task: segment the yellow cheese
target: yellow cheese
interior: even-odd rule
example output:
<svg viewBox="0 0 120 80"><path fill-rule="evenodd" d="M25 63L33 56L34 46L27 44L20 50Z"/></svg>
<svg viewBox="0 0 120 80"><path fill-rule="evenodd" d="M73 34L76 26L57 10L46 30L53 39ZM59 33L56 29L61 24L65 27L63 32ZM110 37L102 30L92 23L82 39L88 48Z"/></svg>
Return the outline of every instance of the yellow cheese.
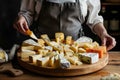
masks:
<svg viewBox="0 0 120 80"><path fill-rule="evenodd" d="M57 42L53 41L51 41L50 44L53 48L55 50L61 52L63 52L63 46L60 46Z"/></svg>
<svg viewBox="0 0 120 80"><path fill-rule="evenodd" d="M41 54L42 56L46 56L46 55L48 52L48 50L39 49L38 52L38 54Z"/></svg>
<svg viewBox="0 0 120 80"><path fill-rule="evenodd" d="M66 51L65 54L65 56L73 56L74 54L74 52L68 51Z"/></svg>
<svg viewBox="0 0 120 80"><path fill-rule="evenodd" d="M46 45L45 44L45 41L42 39L38 39L38 44L42 46Z"/></svg>
<svg viewBox="0 0 120 80"><path fill-rule="evenodd" d="M55 67L54 61L54 57L55 56L51 57L48 63L48 66L51 67Z"/></svg>
<svg viewBox="0 0 120 80"><path fill-rule="evenodd" d="M67 36L66 39L66 44L70 44L68 45L72 44L72 36Z"/></svg>
<svg viewBox="0 0 120 80"><path fill-rule="evenodd" d="M35 55L37 53L34 51L28 50L24 50L19 54L21 55L21 59L27 61L29 61L29 56L31 55Z"/></svg>
<svg viewBox="0 0 120 80"><path fill-rule="evenodd" d="M83 48L78 48L78 52L81 53L83 53L87 51Z"/></svg>
<svg viewBox="0 0 120 80"><path fill-rule="evenodd" d="M47 50L51 52L53 51L53 47L51 46L45 46L45 50Z"/></svg>
<svg viewBox="0 0 120 80"><path fill-rule="evenodd" d="M57 43L58 42L59 44L59 42L63 42L64 40L64 33L60 32L56 32L58 33L55 33L55 38Z"/></svg>
<svg viewBox="0 0 120 80"><path fill-rule="evenodd" d="M47 45L50 45L50 39L47 34L43 34L42 36L41 34L41 37L45 42Z"/></svg>
<svg viewBox="0 0 120 80"><path fill-rule="evenodd" d="M24 41L23 40L22 46L34 46L39 48L43 48L43 47L33 40L32 39L28 39Z"/></svg>
<svg viewBox="0 0 120 80"><path fill-rule="evenodd" d="M21 51L26 50L34 50L35 46L21 46Z"/></svg>
<svg viewBox="0 0 120 80"><path fill-rule="evenodd" d="M76 56L74 56L70 57L66 56L66 58L70 63L74 65L79 64L78 62L80 61L78 57Z"/></svg>
<svg viewBox="0 0 120 80"><path fill-rule="evenodd" d="M41 58L43 56L39 54L37 55L30 55L29 58L29 62L32 63L36 64L37 59Z"/></svg>
<svg viewBox="0 0 120 80"><path fill-rule="evenodd" d="M4 51L0 50L0 59L5 59L5 55Z"/></svg>
<svg viewBox="0 0 120 80"><path fill-rule="evenodd" d="M71 46L70 45L70 49L74 51L76 54L78 51L78 45L74 44Z"/></svg>
<svg viewBox="0 0 120 80"><path fill-rule="evenodd" d="M32 31L28 30L25 32L32 38L36 40L38 39Z"/></svg>
<svg viewBox="0 0 120 80"><path fill-rule="evenodd" d="M39 66L40 66L44 67L48 65L49 61L49 57L45 57L37 59L36 65L37 64Z"/></svg>

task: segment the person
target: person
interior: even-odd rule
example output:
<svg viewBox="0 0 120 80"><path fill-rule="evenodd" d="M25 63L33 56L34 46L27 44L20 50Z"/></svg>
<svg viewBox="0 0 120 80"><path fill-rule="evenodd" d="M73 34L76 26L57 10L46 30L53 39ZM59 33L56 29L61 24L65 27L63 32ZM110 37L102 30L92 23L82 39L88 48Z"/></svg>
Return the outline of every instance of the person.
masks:
<svg viewBox="0 0 120 80"><path fill-rule="evenodd" d="M55 32L62 32L66 35L65 36L69 35L73 37L74 41L75 40L83 35L83 29L82 24L85 23L89 26L93 33L94 33L100 37L102 44L103 45L107 46L107 50L111 50L116 44L115 38L114 38L108 34L103 24L103 17L99 15L100 7L100 0L22 0L20 11L18 14L18 17L14 24L14 28L15 28L20 32L25 35L28 35L26 34L26 30L28 30L33 23L37 23L32 28L36 36L38 37L42 34L49 34L47 35L51 37L49 38L53 38Z"/></svg>

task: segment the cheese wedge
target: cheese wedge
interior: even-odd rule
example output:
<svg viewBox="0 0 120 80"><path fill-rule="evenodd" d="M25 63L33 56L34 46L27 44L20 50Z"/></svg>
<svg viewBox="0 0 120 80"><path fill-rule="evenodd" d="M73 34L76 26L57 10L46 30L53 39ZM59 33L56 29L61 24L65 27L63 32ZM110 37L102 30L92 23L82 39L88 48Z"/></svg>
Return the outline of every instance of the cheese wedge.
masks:
<svg viewBox="0 0 120 80"><path fill-rule="evenodd" d="M53 47L51 46L45 46L45 50L47 50L51 52L53 51Z"/></svg>
<svg viewBox="0 0 120 80"><path fill-rule="evenodd" d="M56 32L58 33L55 33L55 38L57 43L65 41L64 40L64 33L60 32Z"/></svg>
<svg viewBox="0 0 120 80"><path fill-rule="evenodd" d="M72 44L72 36L67 36L66 39L66 44L70 44L68 45Z"/></svg>
<svg viewBox="0 0 120 80"><path fill-rule="evenodd" d="M42 39L38 39L38 44L42 46L45 46L45 41Z"/></svg>
<svg viewBox="0 0 120 80"><path fill-rule="evenodd" d="M43 48L43 47L33 40L32 39L28 39L24 41L23 40L22 46L34 46L39 48Z"/></svg>
<svg viewBox="0 0 120 80"><path fill-rule="evenodd" d="M64 55L69 57L74 55L74 52L68 51L67 51L64 53L66 54Z"/></svg>
<svg viewBox="0 0 120 80"><path fill-rule="evenodd" d="M40 49L38 50L38 54L43 55L41 56L46 56L46 55L48 52L48 50Z"/></svg>
<svg viewBox="0 0 120 80"><path fill-rule="evenodd" d="M70 66L70 62L64 57L60 55L58 55L58 59L59 67L64 69L65 68L69 68Z"/></svg>
<svg viewBox="0 0 120 80"><path fill-rule="evenodd" d="M37 59L41 58L43 56L39 54L40 55L30 55L29 58L29 62L32 63L36 64Z"/></svg>
<svg viewBox="0 0 120 80"><path fill-rule="evenodd" d="M85 53L87 51L83 48L78 48L78 52L81 53Z"/></svg>
<svg viewBox="0 0 120 80"><path fill-rule="evenodd" d="M93 48L88 48L87 47L86 52L91 52L98 53L99 54L99 58L102 58L103 57L106 52L107 54L106 46L101 46Z"/></svg>
<svg viewBox="0 0 120 80"><path fill-rule="evenodd" d="M30 37L36 40L38 40L38 39L32 31L28 29L26 32Z"/></svg>
<svg viewBox="0 0 120 80"><path fill-rule="evenodd" d="M48 63L48 66L51 67L55 67L55 58L54 57L55 56L51 57Z"/></svg>
<svg viewBox="0 0 120 80"><path fill-rule="evenodd" d="M50 39L47 34L43 34L42 36L41 34L41 37L49 47L50 45Z"/></svg>
<svg viewBox="0 0 120 80"><path fill-rule="evenodd" d="M70 49L74 51L76 54L78 51L78 45L72 44L74 45L70 46Z"/></svg>
<svg viewBox="0 0 120 80"><path fill-rule="evenodd" d="M71 56L73 57L69 56L66 56L66 58L70 63L74 65L79 64L80 61L78 57L76 56Z"/></svg>
<svg viewBox="0 0 120 80"><path fill-rule="evenodd" d="M55 41L51 41L50 44L53 48L55 50L61 52L63 52L63 47L61 46L56 42Z"/></svg>
<svg viewBox="0 0 120 80"><path fill-rule="evenodd" d="M3 50L0 50L0 59L5 59L5 54Z"/></svg>
<svg viewBox="0 0 120 80"><path fill-rule="evenodd" d="M40 66L44 67L48 65L49 61L49 57L45 57L37 59L36 65L37 64L39 66Z"/></svg>
<svg viewBox="0 0 120 80"><path fill-rule="evenodd" d="M83 36L81 37L74 42L77 43L81 43L85 42L92 43L94 41L89 37Z"/></svg>
<svg viewBox="0 0 120 80"><path fill-rule="evenodd" d="M26 50L33 50L34 52L35 46L21 46L21 51Z"/></svg>
<svg viewBox="0 0 120 80"><path fill-rule="evenodd" d="M99 57L98 53L82 53L84 54L80 54L80 58L82 62L89 64L95 63L99 61Z"/></svg>
<svg viewBox="0 0 120 80"><path fill-rule="evenodd" d="M29 61L29 56L31 55L35 55L37 53L35 51L27 50L23 50L20 54L21 59L25 61Z"/></svg>

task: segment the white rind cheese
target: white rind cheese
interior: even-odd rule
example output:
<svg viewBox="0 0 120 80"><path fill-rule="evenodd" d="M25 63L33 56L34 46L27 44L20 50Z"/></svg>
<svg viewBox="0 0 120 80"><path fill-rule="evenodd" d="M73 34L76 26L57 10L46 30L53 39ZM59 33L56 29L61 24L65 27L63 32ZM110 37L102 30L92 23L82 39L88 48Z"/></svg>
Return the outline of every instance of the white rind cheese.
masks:
<svg viewBox="0 0 120 80"><path fill-rule="evenodd" d="M82 62L87 63L89 64L98 62L99 58L99 57L98 53L82 53L81 55L80 53L80 58Z"/></svg>
<svg viewBox="0 0 120 80"><path fill-rule="evenodd" d="M48 65L49 59L49 57L45 57L37 59L36 65L37 64L39 66L40 66L44 67Z"/></svg>
<svg viewBox="0 0 120 80"><path fill-rule="evenodd" d="M59 59L58 60L60 69L61 68L69 68L70 66L70 62L64 57L60 55L58 55Z"/></svg>

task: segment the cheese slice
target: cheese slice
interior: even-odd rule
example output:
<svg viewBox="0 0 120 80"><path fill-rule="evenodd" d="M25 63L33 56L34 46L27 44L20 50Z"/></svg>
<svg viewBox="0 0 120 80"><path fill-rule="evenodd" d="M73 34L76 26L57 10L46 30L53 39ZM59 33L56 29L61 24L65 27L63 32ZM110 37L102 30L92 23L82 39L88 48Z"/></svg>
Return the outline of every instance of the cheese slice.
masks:
<svg viewBox="0 0 120 80"><path fill-rule="evenodd" d="M38 54L43 55L41 56L46 56L48 52L48 50L40 49L38 50Z"/></svg>
<svg viewBox="0 0 120 80"><path fill-rule="evenodd" d="M66 44L70 44L68 45L72 44L72 36L67 36L66 39Z"/></svg>
<svg viewBox="0 0 120 80"><path fill-rule="evenodd" d="M32 63L36 64L37 59L41 58L43 56L39 54L37 55L30 55L29 58L29 62Z"/></svg>
<svg viewBox="0 0 120 80"><path fill-rule="evenodd" d="M23 50L20 54L21 59L25 61L29 61L29 56L31 55L35 55L37 53L35 51L27 50Z"/></svg>
<svg viewBox="0 0 120 80"><path fill-rule="evenodd" d="M70 49L74 51L76 54L78 51L78 45L76 44L72 44L74 45L70 46Z"/></svg>
<svg viewBox="0 0 120 80"><path fill-rule="evenodd" d="M76 56L66 56L66 58L70 63L74 65L79 64L80 61L78 57Z"/></svg>
<svg viewBox="0 0 120 80"><path fill-rule="evenodd" d="M64 33L60 32L56 32L58 33L55 33L56 42L59 43L64 41Z"/></svg>
<svg viewBox="0 0 120 80"><path fill-rule="evenodd" d="M75 43L79 43L86 42L92 43L93 41L90 37L84 36L81 37L75 41Z"/></svg>
<svg viewBox="0 0 120 80"><path fill-rule="evenodd" d="M47 34L43 34L42 36L41 34L41 37L45 42L49 47L50 45L50 41L51 41Z"/></svg>
<svg viewBox="0 0 120 80"><path fill-rule="evenodd" d="M35 48L35 46L21 46L21 51L26 50L34 50Z"/></svg>
<svg viewBox="0 0 120 80"><path fill-rule="evenodd" d="M53 41L51 41L50 44L52 46L54 50L58 51L63 52L63 47L58 44L57 42Z"/></svg>
<svg viewBox="0 0 120 80"><path fill-rule="evenodd" d="M24 41L23 40L22 46L34 46L39 48L43 48L43 47L33 40L32 39L28 39Z"/></svg>
<svg viewBox="0 0 120 80"><path fill-rule="evenodd" d="M53 51L53 47L51 46L45 46L45 49L51 51L49 52Z"/></svg>
<svg viewBox="0 0 120 80"><path fill-rule="evenodd" d="M4 54L3 50L0 50L0 59L5 59L5 52Z"/></svg>
<svg viewBox="0 0 120 80"><path fill-rule="evenodd" d="M58 61L59 63L59 67L64 69L65 68L69 68L70 66L70 62L64 57L60 55L58 55L58 59L59 57Z"/></svg>
<svg viewBox="0 0 120 80"><path fill-rule="evenodd" d="M51 57L48 63L48 66L51 67L55 67L55 58L54 57L55 56Z"/></svg>
<svg viewBox="0 0 120 80"><path fill-rule="evenodd" d="M39 66L40 66L44 67L48 65L49 61L49 57L45 57L37 59L36 65L37 64Z"/></svg>
<svg viewBox="0 0 120 80"><path fill-rule="evenodd" d="M98 53L82 53L81 55L80 53L80 58L82 62L87 63L89 64L98 62L99 61L99 57Z"/></svg>
<svg viewBox="0 0 120 80"><path fill-rule="evenodd" d="M32 31L28 29L26 32L30 37L36 40L38 40L38 39Z"/></svg>
<svg viewBox="0 0 120 80"><path fill-rule="evenodd" d="M37 40L39 45L44 46L45 45L45 41L43 39L39 39Z"/></svg>

